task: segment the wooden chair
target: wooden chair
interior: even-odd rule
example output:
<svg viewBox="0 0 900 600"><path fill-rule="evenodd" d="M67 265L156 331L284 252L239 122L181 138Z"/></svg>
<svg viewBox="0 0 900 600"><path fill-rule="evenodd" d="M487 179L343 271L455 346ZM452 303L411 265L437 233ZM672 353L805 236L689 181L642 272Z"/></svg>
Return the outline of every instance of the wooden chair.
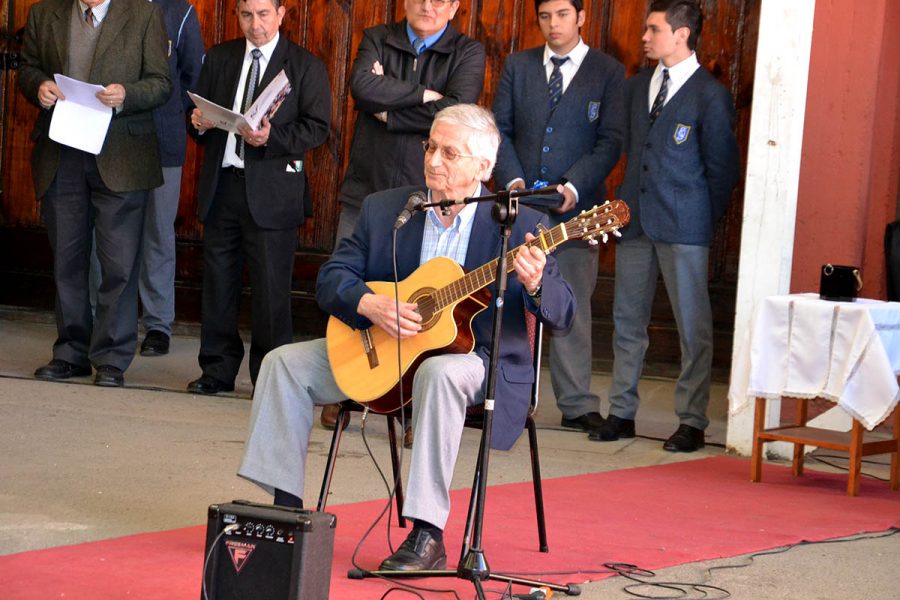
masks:
<svg viewBox="0 0 900 600"><path fill-rule="evenodd" d="M526 322L533 351L534 381L531 392L531 405L524 427L528 434L540 552L549 552L548 548L536 427L533 416L538 406L539 398L540 368L543 327L530 312L526 312ZM365 407L351 400L345 400L339 404L340 408L330 447L317 506L317 510L323 511L326 505L342 433L344 419L350 419L350 412L362 412ZM390 448L392 472L396 485L395 496L398 524L402 527L406 527L406 521L402 514L404 496L400 471L398 437L395 425L401 418L400 410L386 415ZM464 427L482 429L484 409L482 404L467 408ZM407 423L411 417L408 411L406 417Z"/></svg>
<svg viewBox="0 0 900 600"><path fill-rule="evenodd" d="M846 452L849 456L847 496L858 496L862 456L887 453L891 454L890 481L890 490L897 490L900 485L900 406L895 408L892 417L888 417L888 422L892 422L892 436L887 438L875 435L866 435L863 425L854 417L851 432L847 433L816 428L807 426L808 416L807 399L797 398L794 423L780 427L765 429L767 403L765 398L757 397L755 406L754 435L751 463L751 481L760 482L762 473L763 443L771 441L783 441L793 444L792 474L798 477L803 475L806 444Z"/></svg>

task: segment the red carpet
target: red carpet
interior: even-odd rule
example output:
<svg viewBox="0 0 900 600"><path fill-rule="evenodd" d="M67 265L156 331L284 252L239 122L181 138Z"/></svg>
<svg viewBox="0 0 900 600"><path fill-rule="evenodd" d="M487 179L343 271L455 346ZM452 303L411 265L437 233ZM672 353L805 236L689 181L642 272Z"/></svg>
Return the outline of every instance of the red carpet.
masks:
<svg viewBox="0 0 900 600"><path fill-rule="evenodd" d="M488 488L484 551L493 572L519 572L596 570L608 561L631 563L650 569L747 553L806 540L818 540L900 526L900 493L889 491L887 483L863 479L859 498L845 497L846 476L810 472L798 481L785 467L765 466L762 484L749 483L749 461L720 457L667 465L545 480L550 554L538 553L530 482ZM7 600L83 599L198 600L205 528L201 526L4 556L0 556L0 595ZM338 519L330 597L338 599L379 598L390 585L380 581L352 581L345 578L353 548L384 502L378 501L331 507ZM457 558L469 491L457 491L453 495L454 509L446 535L451 563ZM359 554L360 564L373 569L387 553L384 530L381 526ZM454 587L466 599L474 596L471 582L434 578L419 580L419 584L433 588ZM559 576L558 581L577 582L601 578L596 575ZM402 541L405 531L394 529L395 545ZM487 589L503 588L500 583L488 582ZM450 595L425 594L430 598Z"/></svg>

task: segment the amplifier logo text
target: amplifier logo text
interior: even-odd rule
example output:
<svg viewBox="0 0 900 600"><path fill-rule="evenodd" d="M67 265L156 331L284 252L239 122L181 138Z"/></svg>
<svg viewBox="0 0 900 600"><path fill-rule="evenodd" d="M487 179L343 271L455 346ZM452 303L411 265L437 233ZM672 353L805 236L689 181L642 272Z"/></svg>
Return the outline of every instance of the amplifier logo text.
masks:
<svg viewBox="0 0 900 600"><path fill-rule="evenodd" d="M246 564L256 547L255 544L245 542L230 540L226 540L225 544L237 573L239 573Z"/></svg>

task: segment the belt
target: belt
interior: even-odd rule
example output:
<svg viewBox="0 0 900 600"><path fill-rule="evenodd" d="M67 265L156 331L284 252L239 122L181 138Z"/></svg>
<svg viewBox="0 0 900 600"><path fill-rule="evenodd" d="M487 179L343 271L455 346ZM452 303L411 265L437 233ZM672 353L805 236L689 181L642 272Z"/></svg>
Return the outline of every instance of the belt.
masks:
<svg viewBox="0 0 900 600"><path fill-rule="evenodd" d="M234 166L229 166L224 168L224 171L230 173L239 178L245 178L245 171L243 168L239 168Z"/></svg>

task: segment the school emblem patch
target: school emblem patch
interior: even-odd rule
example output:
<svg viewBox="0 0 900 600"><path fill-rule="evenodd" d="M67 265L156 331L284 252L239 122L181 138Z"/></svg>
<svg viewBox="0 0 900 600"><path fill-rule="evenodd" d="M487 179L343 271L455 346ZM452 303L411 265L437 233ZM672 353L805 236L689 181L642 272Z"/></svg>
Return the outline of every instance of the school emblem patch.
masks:
<svg viewBox="0 0 900 600"><path fill-rule="evenodd" d="M600 112L600 107L601 103L598 101L590 101L588 105L588 117L590 122L594 122L599 118Z"/></svg>
<svg viewBox="0 0 900 600"><path fill-rule="evenodd" d="M679 145L685 142L688 138L691 130L691 126L679 123L677 123L673 138L675 142Z"/></svg>

